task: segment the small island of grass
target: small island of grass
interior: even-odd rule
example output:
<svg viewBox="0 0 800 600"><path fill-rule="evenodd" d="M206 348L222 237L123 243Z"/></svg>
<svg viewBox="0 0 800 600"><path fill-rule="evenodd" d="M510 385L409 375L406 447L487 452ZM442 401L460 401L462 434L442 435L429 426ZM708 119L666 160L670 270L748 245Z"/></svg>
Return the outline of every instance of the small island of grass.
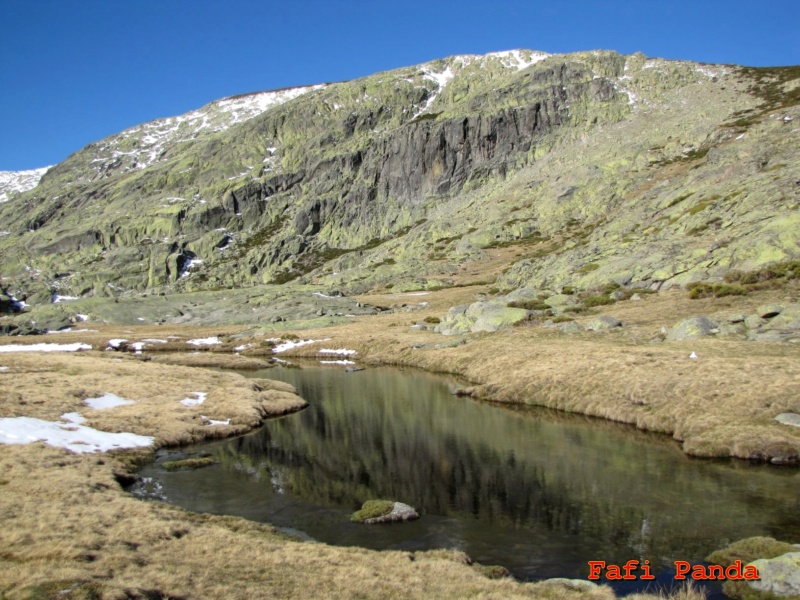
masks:
<svg viewBox="0 0 800 600"><path fill-rule="evenodd" d="M419 515L414 508L406 504L387 500L368 500L362 505L361 509L355 512L351 517L351 521L358 523L370 524L385 523L418 519Z"/></svg>

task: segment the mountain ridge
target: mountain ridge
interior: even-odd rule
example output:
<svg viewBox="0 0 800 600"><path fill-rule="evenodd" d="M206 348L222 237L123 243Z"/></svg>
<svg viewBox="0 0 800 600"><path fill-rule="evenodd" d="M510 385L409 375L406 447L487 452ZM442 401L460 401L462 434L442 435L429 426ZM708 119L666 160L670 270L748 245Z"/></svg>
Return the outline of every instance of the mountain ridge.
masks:
<svg viewBox="0 0 800 600"><path fill-rule="evenodd" d="M762 70L657 59L605 51L559 54L514 50L478 56L455 56L342 82L226 97L183 115L152 121L91 144L49 170L36 186L0 206L2 269L8 286L42 303L56 291L78 297L227 288L299 280L361 292L391 284L403 289L447 285L449 275L497 243L535 248L497 278L502 288L601 284L608 281L659 287L722 276L727 269L754 266L797 255L798 241L789 231L797 222L792 176L798 167L790 143L794 105L778 121L756 113L774 78L797 90L793 68L779 69L764 82ZM732 208L724 198L736 193L751 199L746 216L781 205L787 211L779 233L748 234L747 252L716 232L745 230L722 216ZM772 167L764 183L783 198L778 204L762 195L747 178ZM739 167L743 153L731 149L736 141L747 155L767 153L766 163L755 170ZM700 260L703 243L720 257ZM613 223L601 217L629 204Z"/></svg>

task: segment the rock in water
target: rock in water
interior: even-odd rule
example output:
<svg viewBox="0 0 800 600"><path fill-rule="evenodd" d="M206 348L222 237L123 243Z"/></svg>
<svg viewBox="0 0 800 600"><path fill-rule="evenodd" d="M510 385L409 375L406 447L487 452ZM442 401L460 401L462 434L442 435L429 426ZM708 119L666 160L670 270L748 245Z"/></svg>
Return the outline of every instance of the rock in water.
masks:
<svg viewBox="0 0 800 600"><path fill-rule="evenodd" d="M371 500L364 503L361 509L351 516L351 521L367 524L376 524L407 521L418 519L420 516L414 508L404 503L381 500Z"/></svg>

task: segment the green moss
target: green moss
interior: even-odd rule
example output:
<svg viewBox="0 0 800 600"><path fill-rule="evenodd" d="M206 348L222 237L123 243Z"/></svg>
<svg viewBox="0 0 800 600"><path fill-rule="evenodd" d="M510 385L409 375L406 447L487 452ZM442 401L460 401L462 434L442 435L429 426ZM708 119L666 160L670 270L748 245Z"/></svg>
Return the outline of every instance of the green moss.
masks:
<svg viewBox="0 0 800 600"><path fill-rule="evenodd" d="M704 210L713 203L711 202L705 201L699 203L687 210L687 214L692 216Z"/></svg>
<svg viewBox="0 0 800 600"><path fill-rule="evenodd" d="M395 503L393 501L385 500L368 500L362 505L361 509L352 514L350 520L357 523L362 523L368 519L385 516L392 512Z"/></svg>
<svg viewBox="0 0 800 600"><path fill-rule="evenodd" d="M554 323L558 323L569 322L574 321L574 319L570 317L563 316L559 316L552 319L553 324Z"/></svg>
<svg viewBox="0 0 800 600"><path fill-rule="evenodd" d="M616 301L607 294L603 294L599 295L594 295L583 298L582 301L585 307L590 308L598 306L614 304Z"/></svg>
<svg viewBox="0 0 800 600"><path fill-rule="evenodd" d="M424 319L425 324L426 323L433 324L437 324L441 322L441 318L433 316L429 316Z"/></svg>
<svg viewBox="0 0 800 600"><path fill-rule="evenodd" d="M737 560L741 560L744 565L760 558L773 558L797 550L789 543L778 541L770 537L752 537L737 541L724 548L711 553L705 560L712 564L718 564L726 567L732 564Z"/></svg>
<svg viewBox="0 0 800 600"><path fill-rule="evenodd" d="M185 469L196 469L213 465L216 462L211 458L189 458L187 459L172 461L166 461L160 466L169 471L173 471Z"/></svg>
<svg viewBox="0 0 800 600"><path fill-rule="evenodd" d="M582 275L587 274L600 268L600 263L590 263L586 265L577 270L577 273Z"/></svg>
<svg viewBox="0 0 800 600"><path fill-rule="evenodd" d="M696 282L685 286L689 293L689 299L695 299L710 298L712 297L719 298L727 296L746 295L750 292L740 285L720 283L710 284L703 282Z"/></svg>
<svg viewBox="0 0 800 600"><path fill-rule="evenodd" d="M517 300L517 301L508 302L507 306L511 308L516 308L528 310L548 310L552 307L540 300Z"/></svg>

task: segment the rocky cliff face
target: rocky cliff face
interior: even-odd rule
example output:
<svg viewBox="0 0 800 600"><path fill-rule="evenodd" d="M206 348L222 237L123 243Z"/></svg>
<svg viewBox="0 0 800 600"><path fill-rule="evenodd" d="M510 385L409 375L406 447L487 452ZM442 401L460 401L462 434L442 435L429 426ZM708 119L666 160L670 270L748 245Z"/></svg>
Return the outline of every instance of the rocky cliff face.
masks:
<svg viewBox="0 0 800 600"><path fill-rule="evenodd" d="M590 285L612 281L658 286L679 284L800 254L798 111L798 69L761 70L666 61L601 52L560 55L515 51L481 56L459 56L346 82L229 98L184 115L148 123L90 145L47 171L34 189L13 194L0 207L0 270L9 291L48 303L54 294L112 296L145 292L214 289L298 280L320 282L358 291L389 283L402 287L446 286L448 274L494 245L520 245L517 259L498 279L500 287Z"/></svg>

